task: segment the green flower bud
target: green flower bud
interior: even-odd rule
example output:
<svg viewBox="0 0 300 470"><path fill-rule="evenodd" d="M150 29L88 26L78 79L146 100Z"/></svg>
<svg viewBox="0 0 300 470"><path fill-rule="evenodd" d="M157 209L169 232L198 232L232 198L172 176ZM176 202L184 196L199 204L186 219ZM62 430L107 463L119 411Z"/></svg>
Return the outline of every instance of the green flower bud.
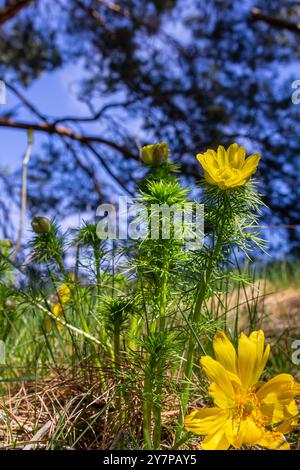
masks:
<svg viewBox="0 0 300 470"><path fill-rule="evenodd" d="M0 250L1 248L4 249L8 249L12 248L13 244L13 242L11 240L7 239L1 239L0 242Z"/></svg>
<svg viewBox="0 0 300 470"><path fill-rule="evenodd" d="M168 160L169 152L168 146L166 142L161 142L161 143L150 145L145 146L140 149L140 157L143 162L147 165L158 166L163 162Z"/></svg>
<svg viewBox="0 0 300 470"><path fill-rule="evenodd" d="M16 307L16 301L12 299L7 299L5 302L5 307L8 309L12 309Z"/></svg>
<svg viewBox="0 0 300 470"><path fill-rule="evenodd" d="M47 233L50 231L51 224L50 220L44 217L34 217L32 220L31 225L34 232L38 234Z"/></svg>

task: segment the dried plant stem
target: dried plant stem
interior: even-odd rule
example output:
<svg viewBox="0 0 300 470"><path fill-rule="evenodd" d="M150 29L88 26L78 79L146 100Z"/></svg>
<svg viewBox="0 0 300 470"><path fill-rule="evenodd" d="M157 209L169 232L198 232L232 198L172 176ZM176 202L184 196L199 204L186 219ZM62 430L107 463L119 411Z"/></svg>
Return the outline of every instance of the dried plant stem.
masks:
<svg viewBox="0 0 300 470"><path fill-rule="evenodd" d="M24 228L26 215L27 197L27 179L28 165L31 156L33 144L33 133L30 128L28 131L28 143L26 152L23 160L22 167L22 181L21 204L21 209L20 222L19 226L18 233L15 250L12 256L12 260L16 260L18 254L21 246L21 242Z"/></svg>

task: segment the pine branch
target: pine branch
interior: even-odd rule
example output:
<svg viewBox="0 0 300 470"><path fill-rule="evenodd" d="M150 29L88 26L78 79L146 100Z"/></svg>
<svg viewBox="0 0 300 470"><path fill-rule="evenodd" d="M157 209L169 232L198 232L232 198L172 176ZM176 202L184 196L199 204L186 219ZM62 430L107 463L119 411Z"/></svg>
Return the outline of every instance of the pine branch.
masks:
<svg viewBox="0 0 300 470"><path fill-rule="evenodd" d="M133 159L138 160L138 154L132 154L125 146L121 146L114 142L96 135L83 135L74 131L69 128L65 126L59 125L59 126L48 122L38 123L21 121L17 121L7 118L2 117L0 120L0 127L5 127L14 129L33 130L38 132L45 133L51 135L56 135L69 138L69 139L85 144L100 143L112 148L123 154L125 157Z"/></svg>
<svg viewBox="0 0 300 470"><path fill-rule="evenodd" d="M14 0L7 2L6 6L0 8L0 25L2 25L8 21L12 19L23 9L29 6L32 2L32 0Z"/></svg>
<svg viewBox="0 0 300 470"><path fill-rule="evenodd" d="M274 17L264 13L258 8L253 8L252 13L252 18L256 21L261 21L266 23L278 29L285 29L293 32L300 33L300 21L299 23L291 22L287 20L279 18Z"/></svg>

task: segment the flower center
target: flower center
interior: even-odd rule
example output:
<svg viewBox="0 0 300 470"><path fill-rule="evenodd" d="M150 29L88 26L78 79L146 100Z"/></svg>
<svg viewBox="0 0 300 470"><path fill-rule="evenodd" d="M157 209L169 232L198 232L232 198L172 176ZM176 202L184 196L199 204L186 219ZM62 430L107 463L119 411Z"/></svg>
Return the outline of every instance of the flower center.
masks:
<svg viewBox="0 0 300 470"><path fill-rule="evenodd" d="M259 403L255 394L251 393L252 394L242 396L238 396L236 400L236 404L235 413L236 417L240 419L244 419L251 415L259 420L261 415L260 410Z"/></svg>
<svg viewBox="0 0 300 470"><path fill-rule="evenodd" d="M245 403L243 410L243 414L246 415L251 414L251 413L254 409L254 404L250 401L249 401Z"/></svg>
<svg viewBox="0 0 300 470"><path fill-rule="evenodd" d="M224 180L229 180L237 175L238 171L237 169L233 168L226 168L219 171L219 176Z"/></svg>

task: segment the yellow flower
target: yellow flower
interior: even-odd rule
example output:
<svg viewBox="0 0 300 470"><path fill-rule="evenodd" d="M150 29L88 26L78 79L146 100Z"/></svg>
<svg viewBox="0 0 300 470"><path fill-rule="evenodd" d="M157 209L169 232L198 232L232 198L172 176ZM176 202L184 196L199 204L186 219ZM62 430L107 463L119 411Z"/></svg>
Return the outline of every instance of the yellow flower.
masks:
<svg viewBox="0 0 300 470"><path fill-rule="evenodd" d="M62 284L62 285L58 287L57 294L57 298L59 299L55 303L52 308L52 312L55 317L61 318L63 315L63 305L69 302L71 298L71 291L70 287L66 284ZM45 326L47 332L51 332L52 323L51 319L47 317L46 321ZM56 325L59 330L63 330L63 326L60 322L56 322ZM70 278L71 281L73 279L70 274L69 278Z"/></svg>
<svg viewBox="0 0 300 470"><path fill-rule="evenodd" d="M168 160L169 152L168 146L166 142L156 143L158 144L149 145L145 146L140 149L140 157L143 162L148 165L158 166L159 165L163 162Z"/></svg>
<svg viewBox="0 0 300 470"><path fill-rule="evenodd" d="M193 410L185 419L185 427L196 434L206 436L202 443L202 448L208 450L225 450L232 446L238 449L244 445L251 446L256 445L270 449L289 449L289 445L286 441L284 435L298 425L298 410L294 397L300 393L300 386L290 374L280 374L265 383L259 381L269 355L270 346L264 347L264 334L262 330L252 332L249 337L242 333L239 339L237 352L232 344L223 332L218 332L215 336L213 344L216 360L209 356L201 356L201 364L211 383L209 387L209 394L213 399L215 406L211 408Z"/></svg>
<svg viewBox="0 0 300 470"><path fill-rule="evenodd" d="M196 155L196 157L204 169L204 175L207 182L212 185L216 185L222 189L231 189L243 186L256 171L260 158L259 154L254 154L245 159L246 153L245 148L233 142L226 151L223 146L219 146L216 153L213 149L208 149L205 153Z"/></svg>

